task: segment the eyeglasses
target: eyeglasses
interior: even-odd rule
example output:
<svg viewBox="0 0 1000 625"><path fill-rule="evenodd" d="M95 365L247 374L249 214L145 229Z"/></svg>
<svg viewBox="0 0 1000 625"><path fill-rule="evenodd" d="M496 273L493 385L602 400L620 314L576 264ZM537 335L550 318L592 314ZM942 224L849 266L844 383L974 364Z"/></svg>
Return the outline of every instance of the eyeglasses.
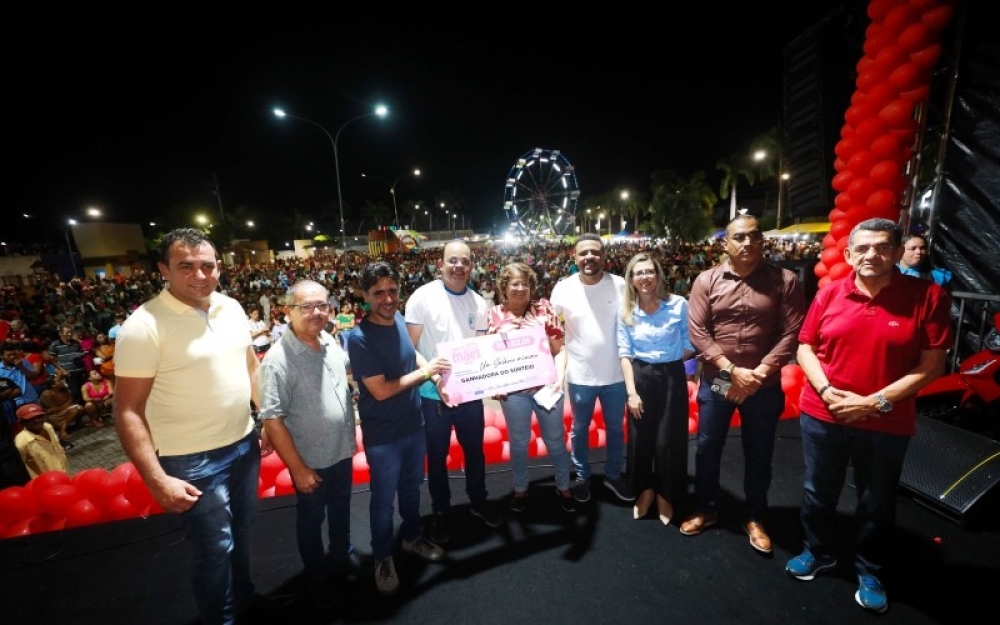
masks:
<svg viewBox="0 0 1000 625"><path fill-rule="evenodd" d="M309 303L295 304L291 304L291 308L297 308L306 312L311 312L318 309L321 312L328 312L332 309L330 303L326 302L307 302Z"/></svg>
<svg viewBox="0 0 1000 625"><path fill-rule="evenodd" d="M657 275L657 271L654 269L645 269L633 272L633 277L641 278L646 277L652 277Z"/></svg>
<svg viewBox="0 0 1000 625"><path fill-rule="evenodd" d="M886 255L893 250L895 246L887 243L881 243L879 244L861 244L852 248L852 252L857 255L862 256L866 255L868 251L873 249L877 255L882 256Z"/></svg>
<svg viewBox="0 0 1000 625"><path fill-rule="evenodd" d="M736 233L730 236L731 239L741 243L748 239L753 243L757 243L762 241L764 237L760 231L753 231L748 233Z"/></svg>
<svg viewBox="0 0 1000 625"><path fill-rule="evenodd" d="M451 257L444 260L446 263L453 266L457 266L470 267L472 263L471 259L465 258L455 257Z"/></svg>

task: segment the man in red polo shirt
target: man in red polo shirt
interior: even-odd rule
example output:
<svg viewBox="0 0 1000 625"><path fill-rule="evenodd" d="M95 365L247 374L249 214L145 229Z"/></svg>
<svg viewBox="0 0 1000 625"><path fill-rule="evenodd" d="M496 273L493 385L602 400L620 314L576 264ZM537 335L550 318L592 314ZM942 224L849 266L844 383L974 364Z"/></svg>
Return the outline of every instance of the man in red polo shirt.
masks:
<svg viewBox="0 0 1000 625"><path fill-rule="evenodd" d="M809 383L802 389L800 423L805 461L804 494L800 515L805 537L805 550L786 564L786 571L798 580L811 581L818 572L836 566L832 548L837 539L837 503L851 465L858 498L856 507L857 533L853 566L860 582L854 599L864 608L880 613L888 609L887 595L877 575L883 570L889 550L888 537L894 526L897 489L907 446L915 432L916 392L942 374L952 337L949 294L933 282L900 274L896 265L902 253L900 229L888 219L867 219L853 228L844 255L855 271L823 288L813 301L800 332L797 359Z"/></svg>

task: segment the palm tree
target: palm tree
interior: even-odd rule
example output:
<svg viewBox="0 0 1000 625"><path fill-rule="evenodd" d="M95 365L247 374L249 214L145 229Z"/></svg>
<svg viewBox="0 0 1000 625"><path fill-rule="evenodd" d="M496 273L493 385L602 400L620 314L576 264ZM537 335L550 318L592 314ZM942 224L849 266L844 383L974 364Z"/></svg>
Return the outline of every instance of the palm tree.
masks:
<svg viewBox="0 0 1000 625"><path fill-rule="evenodd" d="M740 177L744 178L751 186L756 182L755 172L750 165L746 156L738 153L733 153L728 157L717 161L716 168L724 173L720 186L719 196L723 199L730 198L730 221L736 217L737 207L737 187Z"/></svg>
<svg viewBox="0 0 1000 625"><path fill-rule="evenodd" d="M695 241L703 239L711 232L712 226L711 212L718 199L703 171L697 171L688 181L672 170L654 172L651 176L651 184L653 195L650 207L654 234L665 234L677 240L688 241Z"/></svg>

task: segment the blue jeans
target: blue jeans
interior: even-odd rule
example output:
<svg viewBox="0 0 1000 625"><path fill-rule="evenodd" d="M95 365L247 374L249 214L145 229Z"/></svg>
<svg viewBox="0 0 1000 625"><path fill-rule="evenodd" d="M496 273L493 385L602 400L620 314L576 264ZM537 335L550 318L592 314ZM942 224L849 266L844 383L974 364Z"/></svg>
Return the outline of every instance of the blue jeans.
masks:
<svg viewBox="0 0 1000 625"><path fill-rule="evenodd" d="M910 441L909 437L869 431L838 424L824 422L802 413L799 418L805 464L803 483L804 494L800 514L807 549L818 557L833 556L832 548L837 539L837 506L845 481L848 465L852 466L857 498L855 513L857 530L855 564L857 574L877 575L885 565L895 521L897 492L905 455Z"/></svg>
<svg viewBox="0 0 1000 625"><path fill-rule="evenodd" d="M235 443L214 450L184 455L159 457L160 464L168 475L189 482L203 493L193 507L183 514L192 551L192 586L196 602L204 624L231 623L236 618L236 602L249 599L255 591L250 577L249 533L257 511L260 461L260 446L257 432L252 433Z"/></svg>
<svg viewBox="0 0 1000 625"><path fill-rule="evenodd" d="M322 529L323 521L327 521L330 559L336 562L345 561L353 550L350 539L350 502L353 473L352 459L348 458L326 468L314 469L321 480L317 489L309 494L296 490L296 532L297 544L307 579L319 581L329 576L329 570L326 560Z"/></svg>
<svg viewBox="0 0 1000 625"><path fill-rule="evenodd" d="M560 398L550 411L537 404L533 397L533 391L510 394L500 402L506 423L508 432L513 479L513 489L518 492L526 492L528 488L528 446L530 442L532 413L537 416L540 431L553 466L556 487L560 490L569 489L569 457L566 446L566 433L563 421L564 398Z"/></svg>
<svg viewBox="0 0 1000 625"><path fill-rule="evenodd" d="M596 400L600 399L606 432L606 452L605 477L611 480L620 479L624 462L624 435L623 424L627 395L625 382L601 386L594 386L567 384L573 419L571 432L572 458L578 479L589 479L592 473L589 457L589 427L592 420Z"/></svg>
<svg viewBox="0 0 1000 625"><path fill-rule="evenodd" d="M481 400L464 403L454 407L449 407L439 400L421 398L426 437L428 485L434 513L444 513L450 510L450 489L447 465L447 458L451 442L451 432L453 427L464 455L466 490L471 506L475 509L487 499L485 483L485 457L483 449L484 433L484 406Z"/></svg>
<svg viewBox="0 0 1000 625"><path fill-rule="evenodd" d="M394 550L394 501L398 493L399 513L402 520L400 531L401 539L408 541L416 540L421 534L420 507L420 488L424 478L424 461L426 453L426 442L423 430L418 431L389 443L366 447L366 456L370 471L370 523L373 557L378 560L391 556Z"/></svg>
<svg viewBox="0 0 1000 625"><path fill-rule="evenodd" d="M720 471L721 459L728 436L732 417L737 406L741 416L741 439L744 456L744 490L747 520L761 522L768 507L768 492L772 477L772 462L776 430L785 402L781 385L765 386L738 406L721 395L711 392L711 381L702 377L698 392L699 411L696 462L695 491L700 512L713 512L717 509L720 492Z"/></svg>

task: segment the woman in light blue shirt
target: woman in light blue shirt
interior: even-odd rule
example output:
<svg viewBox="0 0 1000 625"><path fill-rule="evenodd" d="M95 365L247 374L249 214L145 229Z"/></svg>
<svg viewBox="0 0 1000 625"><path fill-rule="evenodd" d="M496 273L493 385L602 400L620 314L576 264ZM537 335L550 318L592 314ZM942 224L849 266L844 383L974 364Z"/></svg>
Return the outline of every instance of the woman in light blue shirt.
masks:
<svg viewBox="0 0 1000 625"><path fill-rule="evenodd" d="M628 423L627 472L637 498L633 510L635 520L645 518L655 498L659 520L667 526L673 515L673 503L687 492L688 412L687 382L683 362L695 353L688 335L688 303L684 297L667 293L664 273L659 263L646 252L639 252L629 261L625 274L626 287L617 332L618 350L628 395Z"/></svg>

